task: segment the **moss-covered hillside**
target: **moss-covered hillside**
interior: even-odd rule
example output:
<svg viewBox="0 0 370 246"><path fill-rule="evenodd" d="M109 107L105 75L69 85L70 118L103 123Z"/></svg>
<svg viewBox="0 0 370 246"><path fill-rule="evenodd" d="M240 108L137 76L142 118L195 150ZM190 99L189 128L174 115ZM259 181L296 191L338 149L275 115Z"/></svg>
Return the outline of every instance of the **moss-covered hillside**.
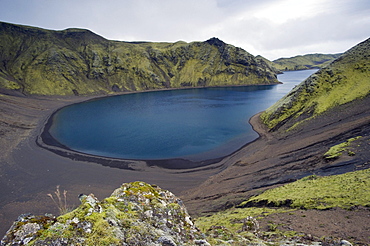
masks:
<svg viewBox="0 0 370 246"><path fill-rule="evenodd" d="M261 65L267 64L268 67L273 71L275 71L273 72L277 74L281 74L283 73L282 71L283 69L278 68L278 66L273 62L262 56L258 55L256 57L257 61L261 63Z"/></svg>
<svg viewBox="0 0 370 246"><path fill-rule="evenodd" d="M136 91L165 88L172 88L204 86L239 85L278 83L275 73L265 64L244 50L227 44L216 38L203 42L197 42L187 43L183 42L169 43L129 42L110 41L87 30L79 29L69 29L61 31L54 31L31 27L9 24L0 22L0 88L20 91L26 94L62 95L108 93L120 91Z"/></svg>
<svg viewBox="0 0 370 246"><path fill-rule="evenodd" d="M269 128L277 128L283 125L287 128L293 127L305 120L309 119L323 113L328 110L340 105L368 96L370 92L370 39L367 39L349 50L329 65L315 73L296 87L284 97L264 112L260 117Z"/></svg>
<svg viewBox="0 0 370 246"><path fill-rule="evenodd" d="M340 56L342 54L309 54L305 55L301 55L289 58L280 58L272 62L275 68L279 70L286 71L302 70L311 69L319 69L324 67Z"/></svg>
<svg viewBox="0 0 370 246"><path fill-rule="evenodd" d="M327 177L312 175L291 183L276 188L270 189L243 202L235 207L218 212L211 215L197 218L196 222L196 226L205 232L210 228L214 227L223 228L225 232L229 231L229 237L235 237L247 227L262 238L294 238L299 241L310 240L325 241L325 238L333 240L333 235L326 235L323 237L314 239L315 236L306 237L309 232L295 231L291 226L296 223L292 221L286 225L281 220L277 225L270 220L266 226L262 221L270 219L272 214L283 214L288 217L296 213L302 217L302 211L312 210L317 211L325 211L337 209L354 210L360 207L368 208L370 206L369 187L370 169L365 170L351 172L339 175L327 176ZM322 228L325 226L317 220L315 221L308 218L305 223L311 222L311 228ZM364 245L360 238L350 239L359 243L354 245ZM339 243L333 244L327 242L322 245L344 245ZM363 233L366 233L366 228L361 228ZM312 242L307 245L314 245ZM363 238L367 238L365 234Z"/></svg>

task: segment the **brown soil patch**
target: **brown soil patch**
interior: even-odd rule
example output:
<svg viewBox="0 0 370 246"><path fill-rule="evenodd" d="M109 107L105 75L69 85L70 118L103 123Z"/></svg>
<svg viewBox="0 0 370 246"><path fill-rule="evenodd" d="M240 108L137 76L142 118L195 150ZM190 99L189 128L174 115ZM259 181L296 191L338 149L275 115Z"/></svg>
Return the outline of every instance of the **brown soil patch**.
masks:
<svg viewBox="0 0 370 246"><path fill-rule="evenodd" d="M289 212L269 215L259 221L261 230L270 231L274 228L274 230L287 231L294 231L304 235L301 241L311 242L309 241L321 241L329 243L337 242L343 239L348 241L355 245L367 245L370 241L370 208L358 207L351 210L346 210L337 208L326 210L300 210Z"/></svg>

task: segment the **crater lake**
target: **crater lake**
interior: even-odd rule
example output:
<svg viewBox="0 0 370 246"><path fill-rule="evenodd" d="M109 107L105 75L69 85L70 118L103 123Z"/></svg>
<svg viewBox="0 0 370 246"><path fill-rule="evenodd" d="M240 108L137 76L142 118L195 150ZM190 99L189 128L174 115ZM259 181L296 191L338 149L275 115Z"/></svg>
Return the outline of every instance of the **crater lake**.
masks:
<svg viewBox="0 0 370 246"><path fill-rule="evenodd" d="M301 71L291 71L278 75L278 80L284 84L270 85L257 85L230 87L200 88L144 92L106 97L71 105L61 109L53 115L49 133L56 141L74 151L100 156L125 159L152 160L181 158L193 161L212 159L227 156L258 137L256 133L248 122L253 115L266 109L288 93L293 87L318 70L303 70Z"/></svg>

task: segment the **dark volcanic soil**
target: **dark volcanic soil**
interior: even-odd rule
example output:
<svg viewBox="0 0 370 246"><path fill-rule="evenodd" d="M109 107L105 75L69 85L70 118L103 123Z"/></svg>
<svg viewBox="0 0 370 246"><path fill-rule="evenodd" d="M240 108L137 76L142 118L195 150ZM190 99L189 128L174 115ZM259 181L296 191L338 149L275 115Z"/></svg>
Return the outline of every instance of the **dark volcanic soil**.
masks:
<svg viewBox="0 0 370 246"><path fill-rule="evenodd" d="M186 192L183 196L190 209L197 208L198 213L217 210L237 203L267 188L293 181L308 175L330 175L370 168L370 97L343 106L339 109L333 110L304 124L293 132L275 133L268 132L260 122L259 115L253 116L250 121L256 131L260 134L260 138L228 157L222 160L228 168L210 178L200 186ZM324 153L332 146L344 142L348 139L356 136L362 136L357 143L354 156L344 155L334 161L326 161L323 157Z"/></svg>
<svg viewBox="0 0 370 246"><path fill-rule="evenodd" d="M126 161L126 169L112 168L98 164L95 159L74 160L72 156L62 156L37 145L36 142L48 118L56 109L72 103L90 99L82 97L59 98L55 97L43 97L33 98L0 94L0 177L0 236L4 234L18 215L29 212L34 214L57 213L57 209L46 194L54 192L57 185L68 191L68 202L72 207L79 203L77 196L81 193L93 193L101 199L110 195L112 191L123 183L139 180L158 185L162 188L167 189L182 197L190 213L194 215L217 210L232 206L264 189L276 186L311 174L326 175L337 174L369 167L370 151L369 139L370 125L370 98L342 107L340 111L334 111L313 120L296 131L288 134L270 134L260 124L257 115L250 120L252 124L262 137L217 163L198 168L183 170L173 170L160 167L161 163L148 163L141 161ZM322 155L332 146L358 135L364 136L358 143L355 156L344 156L332 162L323 161ZM356 232L350 223L338 233ZM310 222L302 223L302 231L309 230ZM323 214L313 213L312 216L323 218ZM369 218L362 216L364 220Z"/></svg>
<svg viewBox="0 0 370 246"><path fill-rule="evenodd" d="M196 187L210 176L220 171L221 167L218 163L199 168L182 170L178 169L165 169L160 166L168 165L169 161L148 163L141 161L119 161L107 158L76 158L69 151L60 149L52 151L39 146L40 141L39 137L49 116L57 109L66 105L90 99L90 97L37 97L12 96L0 94L0 178L0 236L4 235L6 231L20 214L25 213L41 214L48 213L58 214L58 209L47 195L55 191L58 184L61 190L67 190L68 203L72 209L79 204L78 195L82 193L86 194L93 193L100 199L107 197L123 183L139 180L154 184L178 194L185 190ZM171 163L182 165L183 160L172 160ZM123 167L123 168L111 168L110 166ZM104 166L107 162L109 166Z"/></svg>
<svg viewBox="0 0 370 246"><path fill-rule="evenodd" d="M271 225L277 226L275 230L286 231L293 231L304 234L303 238L300 240L308 243L311 241L321 241L329 243L338 242L342 239L349 241L355 245L369 245L370 239L370 208L358 207L351 210L346 210L337 208L326 210L300 210L289 212L269 215L259 221L260 229L266 231L271 231Z"/></svg>
<svg viewBox="0 0 370 246"><path fill-rule="evenodd" d="M228 168L210 178L201 185L182 194L183 199L189 210L194 216L208 213L231 207L267 189L281 185L312 174L321 175L331 175L369 168L370 164L370 97L368 97L333 110L308 122L292 132L286 133L269 133L260 122L258 115L254 116L250 121L256 131L260 134L260 138L222 161ZM366 245L370 239L368 227L363 226L370 224L369 210L361 211L354 210L349 217L361 219L361 223L348 223L331 231L329 226L327 230L311 230L318 225L310 223L314 220L320 221L319 224L341 223L342 211L334 211L307 212L311 215L304 217L312 220L302 219L295 221L297 231L306 231L317 237L321 237L323 233L327 236L341 237L341 235L352 237ZM348 139L357 136L362 136L353 149L356 154L352 156L344 155L333 161L326 161L323 157L324 153L332 146L344 142ZM357 211L361 214L356 216Z"/></svg>

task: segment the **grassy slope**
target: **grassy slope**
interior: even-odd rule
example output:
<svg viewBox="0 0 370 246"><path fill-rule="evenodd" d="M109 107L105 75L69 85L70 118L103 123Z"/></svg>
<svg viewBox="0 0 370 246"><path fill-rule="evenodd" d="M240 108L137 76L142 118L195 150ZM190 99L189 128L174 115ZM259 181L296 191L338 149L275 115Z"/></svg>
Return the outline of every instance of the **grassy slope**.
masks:
<svg viewBox="0 0 370 246"><path fill-rule="evenodd" d="M337 207L348 209L354 206L370 206L370 198L368 194L370 194L370 170L357 171L344 174L325 177L313 176L309 176L295 182L276 188L267 190L261 194L251 198L240 205L239 208L233 208L204 217L197 218L196 223L197 227L204 231L213 226L224 226L234 233L237 233L243 225L242 221L248 216L252 216L258 219L273 213L283 213L290 212L297 209L325 209Z"/></svg>
<svg viewBox="0 0 370 246"><path fill-rule="evenodd" d="M304 81L296 87L288 94L264 112L260 117L269 128L275 128L287 123L291 127L335 107L369 95L370 89L370 38L349 50L333 62L328 66L320 70Z"/></svg>
<svg viewBox="0 0 370 246"><path fill-rule="evenodd" d="M308 54L306 55L301 55L289 58L282 58L275 60L272 62L275 68L281 70L289 71L298 70L313 69L317 69L322 68L328 65L334 60L340 56L342 54Z"/></svg>
<svg viewBox="0 0 370 246"><path fill-rule="evenodd" d="M142 42L132 43L107 40L87 30L77 29L69 29L61 31L54 31L31 27L0 23L0 57L3 62L0 65L0 88L15 90L20 90L26 94L61 95L105 93L111 93L115 91L137 91L164 88L177 88L182 87L257 84L277 83L276 76L265 63L257 61L254 57L244 50L224 43L214 38L204 42L187 43L183 42L169 43L156 43Z"/></svg>

